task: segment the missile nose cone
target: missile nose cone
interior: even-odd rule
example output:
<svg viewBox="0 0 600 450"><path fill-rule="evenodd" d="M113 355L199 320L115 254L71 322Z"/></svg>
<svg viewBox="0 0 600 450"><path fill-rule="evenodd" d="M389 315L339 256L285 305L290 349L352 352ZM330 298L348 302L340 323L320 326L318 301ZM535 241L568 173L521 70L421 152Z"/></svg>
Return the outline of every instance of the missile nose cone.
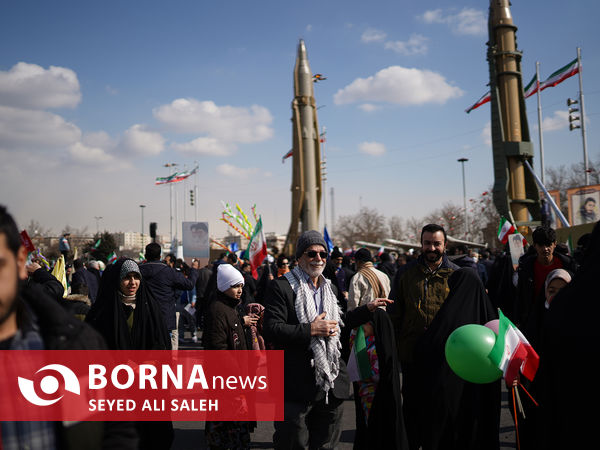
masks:
<svg viewBox="0 0 600 450"><path fill-rule="evenodd" d="M303 60L307 59L307 55L305 43L303 39L300 39L299 42L298 46L297 55L298 59Z"/></svg>

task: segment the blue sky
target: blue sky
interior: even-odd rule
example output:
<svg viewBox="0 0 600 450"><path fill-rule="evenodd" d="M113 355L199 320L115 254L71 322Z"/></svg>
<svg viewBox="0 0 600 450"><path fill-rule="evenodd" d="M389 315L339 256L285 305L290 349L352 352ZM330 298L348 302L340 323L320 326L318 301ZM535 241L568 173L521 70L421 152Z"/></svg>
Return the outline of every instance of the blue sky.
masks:
<svg viewBox="0 0 600 450"><path fill-rule="evenodd" d="M164 163L199 164L199 220L209 220L213 236L225 235L226 225L219 221L222 200L247 210L255 203L267 231L287 232L290 216L291 161L280 162L291 145L292 76L298 39L305 39L312 73L323 73L328 79L315 85L320 127L326 127L327 189L335 188L335 216L356 213L360 205L375 208L387 216L422 217L447 201L462 204L462 178L458 158L466 156L467 196L476 197L493 183L492 157L489 134L489 104L467 114L463 111L487 90L488 74L486 55L488 2L325 1L284 2L280 1L174 1L144 1L67 2L5 1L0 6L0 196L23 227L33 218L58 232L67 224L96 230L95 216L102 216L101 227L113 231L140 230L140 204L146 204L145 222L157 221L161 235L169 232L169 188L153 186L154 177L167 175ZM538 60L542 79L576 57L576 47L582 47L589 158L599 159L600 65L596 19L600 8L595 2L513 1L512 9L526 84L533 75ZM579 94L576 76L542 94L546 167L582 162L581 133L568 131L566 99ZM527 113L538 166L536 97L527 100ZM178 217L183 220L184 186L180 184ZM194 212L188 205L185 219L194 219Z"/></svg>

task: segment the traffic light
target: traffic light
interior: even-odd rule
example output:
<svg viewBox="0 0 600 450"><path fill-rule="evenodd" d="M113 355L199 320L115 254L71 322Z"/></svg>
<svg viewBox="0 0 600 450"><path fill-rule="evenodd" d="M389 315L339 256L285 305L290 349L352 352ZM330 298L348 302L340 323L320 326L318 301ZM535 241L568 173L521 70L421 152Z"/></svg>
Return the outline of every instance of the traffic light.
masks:
<svg viewBox="0 0 600 450"><path fill-rule="evenodd" d="M580 116L574 115L571 114L574 113L579 112L579 108L571 108L571 105L576 105L579 103L578 100L572 99L568 98L570 99L567 99L567 105L569 108L568 113L569 111L569 130L572 131L575 129L581 128L581 124L576 122L580 120Z"/></svg>
<svg viewBox="0 0 600 450"><path fill-rule="evenodd" d="M195 202L194 195L194 190L190 190L189 192L190 196L190 205L193 206L194 206L194 200Z"/></svg>

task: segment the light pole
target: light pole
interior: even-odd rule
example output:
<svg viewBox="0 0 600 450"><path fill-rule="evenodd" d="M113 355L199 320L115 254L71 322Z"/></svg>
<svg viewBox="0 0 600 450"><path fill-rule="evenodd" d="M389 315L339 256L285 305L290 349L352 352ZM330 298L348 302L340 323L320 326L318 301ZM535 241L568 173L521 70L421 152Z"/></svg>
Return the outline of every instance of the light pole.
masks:
<svg viewBox="0 0 600 450"><path fill-rule="evenodd" d="M463 191L464 213L464 222L465 236L465 240L467 237L469 228L468 225L467 203L466 194L466 187L465 174L464 163L468 161L468 159L466 158L461 158L456 161L461 162L462 170Z"/></svg>
<svg viewBox="0 0 600 450"><path fill-rule="evenodd" d="M97 234L99 234L99 221L104 217L100 216L94 216L95 220L96 220L96 224Z"/></svg>
<svg viewBox="0 0 600 450"><path fill-rule="evenodd" d="M142 249L144 246L144 208L147 206L142 204L138 206L141 208L141 243Z"/></svg>

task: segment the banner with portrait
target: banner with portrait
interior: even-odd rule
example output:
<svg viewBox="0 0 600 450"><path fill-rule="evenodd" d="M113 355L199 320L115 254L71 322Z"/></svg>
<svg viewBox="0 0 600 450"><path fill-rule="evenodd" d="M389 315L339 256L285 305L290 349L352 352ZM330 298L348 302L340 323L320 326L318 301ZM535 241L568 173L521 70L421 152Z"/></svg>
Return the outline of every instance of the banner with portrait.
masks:
<svg viewBox="0 0 600 450"><path fill-rule="evenodd" d="M210 251L208 222L182 222L182 235L183 255L186 262L191 263L192 258L200 260L200 268L208 264Z"/></svg>
<svg viewBox="0 0 600 450"><path fill-rule="evenodd" d="M600 206L600 185L593 185L568 189L567 193L569 216L569 221L571 225L578 225L597 222L600 218L599 208Z"/></svg>

